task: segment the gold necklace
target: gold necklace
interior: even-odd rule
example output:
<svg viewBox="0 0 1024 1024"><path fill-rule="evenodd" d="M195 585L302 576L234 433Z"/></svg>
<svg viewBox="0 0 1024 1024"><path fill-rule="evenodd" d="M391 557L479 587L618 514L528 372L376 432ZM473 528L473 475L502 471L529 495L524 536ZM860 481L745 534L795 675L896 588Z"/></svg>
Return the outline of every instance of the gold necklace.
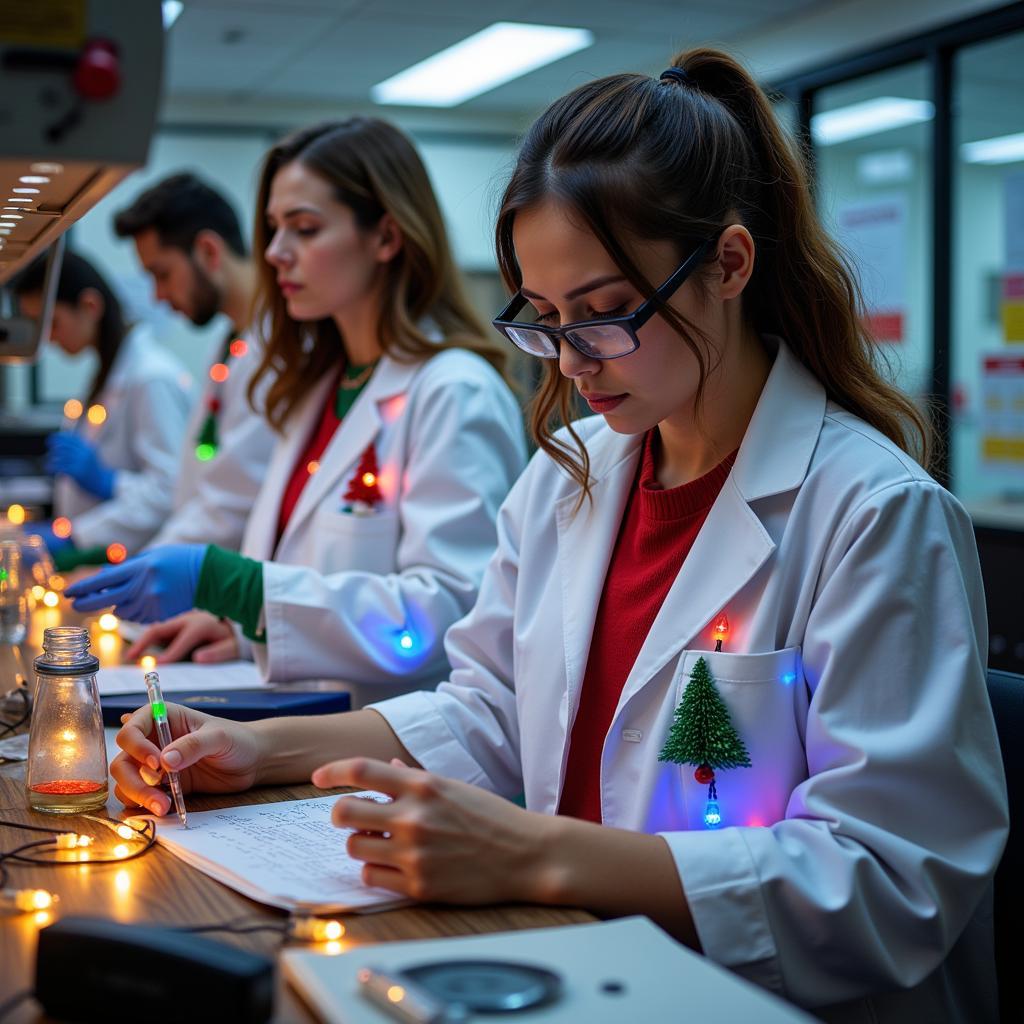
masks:
<svg viewBox="0 0 1024 1024"><path fill-rule="evenodd" d="M339 385L340 389L345 391L357 389L363 385L369 378L377 364L377 360L365 367L355 378L348 379L343 374Z"/></svg>

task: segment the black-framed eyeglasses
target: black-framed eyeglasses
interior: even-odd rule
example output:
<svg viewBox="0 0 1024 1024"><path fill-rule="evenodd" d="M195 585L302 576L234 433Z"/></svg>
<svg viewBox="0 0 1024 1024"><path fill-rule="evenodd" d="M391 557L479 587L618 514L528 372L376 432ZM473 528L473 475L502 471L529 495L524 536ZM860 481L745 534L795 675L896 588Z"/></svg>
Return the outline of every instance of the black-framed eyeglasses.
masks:
<svg viewBox="0 0 1024 1024"><path fill-rule="evenodd" d="M585 357L601 360L618 358L630 354L639 347L638 330L651 319L661 304L671 298L698 266L712 245L716 243L721 231L701 242L695 250L646 301L631 313L615 317L574 322L557 328L513 319L529 301L519 291L491 323L523 352L545 359L557 359L559 355L559 340L564 339Z"/></svg>

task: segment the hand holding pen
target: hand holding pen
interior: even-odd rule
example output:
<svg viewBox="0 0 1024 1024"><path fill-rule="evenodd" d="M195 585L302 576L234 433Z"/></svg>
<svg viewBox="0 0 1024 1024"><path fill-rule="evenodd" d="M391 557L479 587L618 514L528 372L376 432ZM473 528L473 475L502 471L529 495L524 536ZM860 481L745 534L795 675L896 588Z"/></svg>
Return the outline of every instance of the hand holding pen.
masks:
<svg viewBox="0 0 1024 1024"><path fill-rule="evenodd" d="M160 784L164 770L176 772L183 793L232 793L244 791L258 784L260 767L266 756L262 748L259 731L244 723L209 715L190 707L169 703L163 711L171 740L169 744L162 738L150 703L121 718L123 725L115 740L122 751L111 761L110 772L115 782L115 796L128 806L140 806L159 816L166 815L174 804Z"/></svg>
<svg viewBox="0 0 1024 1024"><path fill-rule="evenodd" d="M172 741L167 715L166 705L161 692L158 673L150 671L145 674L147 693L155 726L158 743L161 750L168 746ZM177 814L183 827L188 828L183 794L178 771L168 771L167 776Z"/></svg>

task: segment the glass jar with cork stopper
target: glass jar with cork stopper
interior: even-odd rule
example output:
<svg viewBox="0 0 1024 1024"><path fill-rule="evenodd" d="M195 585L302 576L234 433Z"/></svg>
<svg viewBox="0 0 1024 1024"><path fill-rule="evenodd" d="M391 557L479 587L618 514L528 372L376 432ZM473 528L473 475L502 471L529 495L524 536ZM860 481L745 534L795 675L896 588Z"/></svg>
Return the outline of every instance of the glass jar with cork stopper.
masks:
<svg viewBox="0 0 1024 1024"><path fill-rule="evenodd" d="M83 627L60 626L44 629L43 654L35 659L36 693L30 728L26 781L29 805L32 809L50 813L79 813L105 806L108 794L106 749L96 675L99 660L89 652L89 631Z"/></svg>

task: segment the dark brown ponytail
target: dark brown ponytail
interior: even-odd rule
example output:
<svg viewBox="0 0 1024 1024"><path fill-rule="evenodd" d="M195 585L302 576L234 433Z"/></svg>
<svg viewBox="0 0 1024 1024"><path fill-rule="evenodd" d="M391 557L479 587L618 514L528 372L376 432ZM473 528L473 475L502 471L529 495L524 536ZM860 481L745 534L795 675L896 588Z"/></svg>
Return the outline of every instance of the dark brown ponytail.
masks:
<svg viewBox="0 0 1024 1024"><path fill-rule="evenodd" d="M830 399L864 419L927 466L931 455L931 426L909 397L885 380L877 365L878 351L864 327L863 306L856 280L837 243L824 230L814 208L804 162L781 127L764 92L740 64L722 51L703 48L680 53L671 64L682 71L655 79L633 74L610 76L582 86L552 104L528 131L501 205L496 230L499 267L510 289L522 283L511 237L515 213L551 196L573 207L629 280L644 296L652 296L656 284L646 280L624 247L624 239L673 240L682 257L712 231L738 218L750 231L758 251L754 271L743 295L744 316L758 333L782 335L795 355L823 385ZM537 441L588 493L588 465L585 448L570 428L573 446L559 443L552 433L570 415L572 387L552 360L531 407L531 426ZM663 305L661 313L693 351L700 365L699 407L714 352L696 326Z"/></svg>

